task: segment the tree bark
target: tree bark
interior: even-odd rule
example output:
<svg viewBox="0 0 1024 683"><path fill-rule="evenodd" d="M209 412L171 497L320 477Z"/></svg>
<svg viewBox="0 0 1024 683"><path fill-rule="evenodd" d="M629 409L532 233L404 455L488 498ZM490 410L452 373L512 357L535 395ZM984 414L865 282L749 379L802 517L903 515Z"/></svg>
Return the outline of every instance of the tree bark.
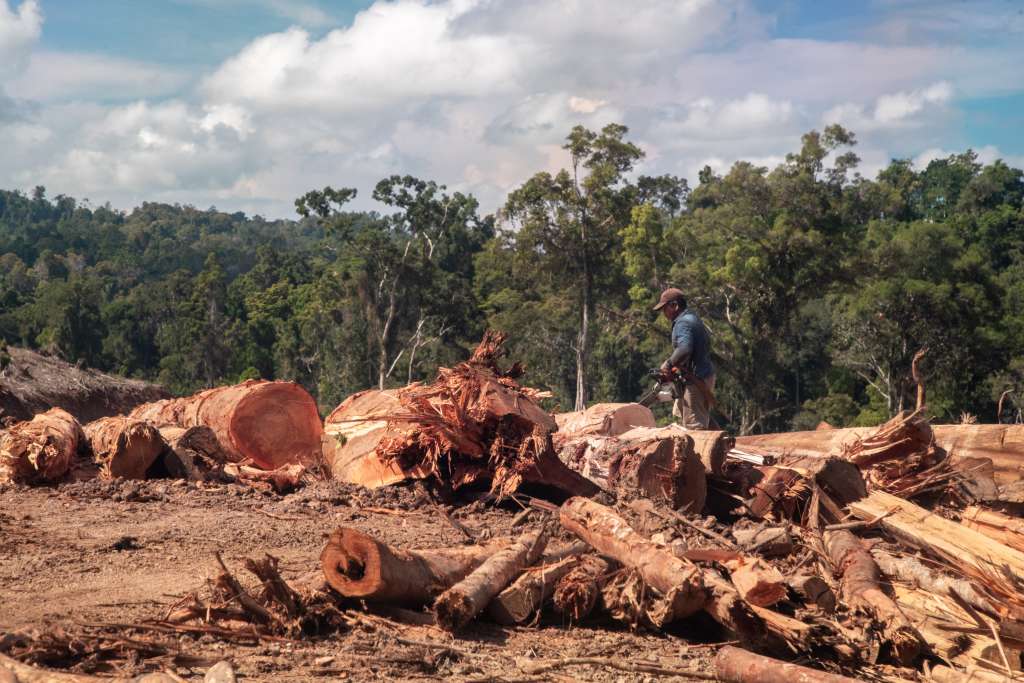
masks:
<svg viewBox="0 0 1024 683"><path fill-rule="evenodd" d="M625 566L636 569L645 582L661 594L671 604L672 618L682 618L700 610L707 601L700 570L691 563L676 557L666 548L658 546L631 529L624 519L607 507L588 499L575 497L563 504L560 511L561 524L603 554L613 558Z"/></svg>
<svg viewBox="0 0 1024 683"><path fill-rule="evenodd" d="M742 598L750 604L762 607L768 607L785 599L787 594L785 579L779 571L759 558L748 556L743 556L736 560L732 560L725 563L730 572L730 579Z"/></svg>
<svg viewBox="0 0 1024 683"><path fill-rule="evenodd" d="M343 596L377 602L414 606L427 604L444 591L464 578L497 551L507 546L508 540L496 541L486 545L462 546L441 549L407 550L392 548L363 533L349 527L339 527L331 535L320 556L321 565L324 576L332 588Z"/></svg>
<svg viewBox="0 0 1024 683"><path fill-rule="evenodd" d="M525 623L537 615L547 599L552 596L556 583L579 564L579 556L569 556L551 563L545 563L529 568L509 586L503 590L489 603L488 610L490 616L498 623L508 625Z"/></svg>
<svg viewBox="0 0 1024 683"><path fill-rule="evenodd" d="M881 571L859 539L848 531L825 532L824 541L831 563L841 578L841 584L844 601L875 615L882 628L882 633L891 645L894 658L902 664L907 665L921 653L921 639L915 628L892 599L882 591L879 583Z"/></svg>
<svg viewBox="0 0 1024 683"><path fill-rule="evenodd" d="M92 449L94 460L100 467L101 477L108 478L144 479L149 468L166 449L167 445L156 428L145 422L124 416L115 416L100 419L84 426L83 431Z"/></svg>
<svg viewBox="0 0 1024 683"><path fill-rule="evenodd" d="M637 403L597 403L582 411L556 414L555 419L558 426L557 436L561 439L576 439L586 436L618 436L636 428L653 428L657 425L654 416L650 409Z"/></svg>
<svg viewBox="0 0 1024 683"><path fill-rule="evenodd" d="M782 681L789 683L856 683L854 679L809 668L756 654L733 646L724 646L718 653L715 659L716 674L723 683L778 683Z"/></svg>
<svg viewBox="0 0 1024 683"><path fill-rule="evenodd" d="M203 479L206 474L221 471L227 461L227 457L214 432L208 427L199 426L190 428L164 427L159 429L160 434L168 446L161 458L164 470L172 477L196 480Z"/></svg>
<svg viewBox="0 0 1024 683"><path fill-rule="evenodd" d="M1002 486L1015 483L1024 477L1024 425L979 424L957 425L933 425L936 444L949 454L955 465L960 458L988 458L993 462L996 482Z"/></svg>
<svg viewBox="0 0 1024 683"><path fill-rule="evenodd" d="M297 463L309 466L321 459L323 429L315 401L300 385L291 382L250 380L238 385L215 388L184 398L167 400L140 406L130 413L130 417L148 422L159 428L170 426L179 427L208 426L213 430L225 451L235 460L251 459L257 466L267 469L275 469L283 465Z"/></svg>
<svg viewBox="0 0 1024 683"><path fill-rule="evenodd" d="M492 555L463 579L440 595L434 602L433 611L438 625L449 631L457 631L465 626L488 605L491 599L501 592L524 569L539 560L547 541L547 534L543 529L524 533L511 545Z"/></svg>
<svg viewBox="0 0 1024 683"><path fill-rule="evenodd" d="M15 424L0 435L0 482L12 482L32 484L57 481L67 473L84 437L79 423L67 412L59 408L53 408L35 416L32 420Z"/></svg>

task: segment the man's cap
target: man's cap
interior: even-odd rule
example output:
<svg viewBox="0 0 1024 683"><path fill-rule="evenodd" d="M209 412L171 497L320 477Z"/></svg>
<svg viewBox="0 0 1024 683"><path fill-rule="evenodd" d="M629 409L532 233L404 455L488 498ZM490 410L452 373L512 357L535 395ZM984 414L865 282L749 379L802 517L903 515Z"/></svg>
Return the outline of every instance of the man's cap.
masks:
<svg viewBox="0 0 1024 683"><path fill-rule="evenodd" d="M665 290L661 293L659 301L653 310L657 311L661 309L669 303L677 301L685 301L685 294L680 289L674 288L670 288Z"/></svg>

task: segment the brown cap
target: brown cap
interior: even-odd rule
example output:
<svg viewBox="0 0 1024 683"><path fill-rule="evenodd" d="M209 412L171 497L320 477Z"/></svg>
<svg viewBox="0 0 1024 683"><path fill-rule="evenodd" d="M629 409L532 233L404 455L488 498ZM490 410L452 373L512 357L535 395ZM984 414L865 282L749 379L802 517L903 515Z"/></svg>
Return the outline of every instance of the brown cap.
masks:
<svg viewBox="0 0 1024 683"><path fill-rule="evenodd" d="M669 303L677 301L685 301L685 294L680 290L676 288L670 288L665 290L664 290L660 296L658 304L652 309L656 311L659 310Z"/></svg>

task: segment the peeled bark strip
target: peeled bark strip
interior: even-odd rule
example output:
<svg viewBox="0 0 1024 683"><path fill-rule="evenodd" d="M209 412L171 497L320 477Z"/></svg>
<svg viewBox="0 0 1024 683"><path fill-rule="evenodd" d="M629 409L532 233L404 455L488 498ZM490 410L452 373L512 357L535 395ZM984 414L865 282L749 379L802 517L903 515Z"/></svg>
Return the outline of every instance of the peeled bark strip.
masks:
<svg viewBox="0 0 1024 683"><path fill-rule="evenodd" d="M343 596L378 602L414 606L429 603L445 590L462 580L494 553L507 545L507 541L496 541L490 544L425 550L404 550L390 547L366 534L348 527L339 527L331 535L320 556L324 576L331 587Z"/></svg>
<svg viewBox="0 0 1024 683"><path fill-rule="evenodd" d="M597 602L602 587L611 571L611 565L605 560L595 555L586 555L564 576L556 584L553 597L555 611L565 616L572 622L578 622L589 616Z"/></svg>
<svg viewBox="0 0 1024 683"><path fill-rule="evenodd" d="M164 451L167 445L156 428L145 422L124 416L113 416L99 419L84 426L83 431L92 449L94 460L100 467L100 475L106 478L144 479L148 469Z"/></svg>
<svg viewBox="0 0 1024 683"><path fill-rule="evenodd" d="M84 439L80 425L70 414L59 408L52 408L44 413L38 414L30 421L15 424L0 436L0 482L36 483L57 481L67 473L81 443Z"/></svg>
<svg viewBox="0 0 1024 683"><path fill-rule="evenodd" d="M691 563L676 557L668 549L655 544L634 531L623 518L607 507L588 499L575 497L563 504L560 510L560 518L562 525L588 543L602 554L613 558L625 566L636 569L646 583L668 600L671 605L673 618L683 618L701 609L707 600L699 568Z"/></svg>
<svg viewBox="0 0 1024 683"><path fill-rule="evenodd" d="M529 568L517 579L494 598L488 606L488 613L497 623L509 625L526 623L538 614L544 603L553 594L556 583L579 564L579 557L571 556L552 563Z"/></svg>
<svg viewBox="0 0 1024 683"><path fill-rule="evenodd" d="M241 384L211 389L186 398L172 399L139 406L129 416L149 422L158 428L169 426L184 428L203 425L211 428L232 460L240 461L247 458L260 467L271 470L292 463L311 465L320 459L322 428L315 401L300 385L291 382L250 380Z"/></svg>
<svg viewBox="0 0 1024 683"><path fill-rule="evenodd" d="M784 577L779 571L759 558L745 556L735 560L729 561L725 563L730 572L730 578L740 595L750 604L762 607L768 607L777 603L786 598L787 590Z"/></svg>
<svg viewBox="0 0 1024 683"><path fill-rule="evenodd" d="M723 683L778 683L782 681L789 683L856 683L854 679L839 675L821 671L763 656L732 646L724 646L718 653L715 659L716 674Z"/></svg>
<svg viewBox="0 0 1024 683"><path fill-rule="evenodd" d="M968 527L1019 551L1024 551L1024 520L1001 513L972 505L964 510L961 523Z"/></svg>
<svg viewBox="0 0 1024 683"><path fill-rule="evenodd" d="M921 642L919 634L897 605L879 588L881 570L858 538L848 531L825 532L824 541L830 560L841 578L843 599L852 606L859 607L874 615L881 625L883 634L892 647L894 657L903 664L910 664L921 652Z"/></svg>
<svg viewBox="0 0 1024 683"><path fill-rule="evenodd" d="M525 533L511 545L494 554L459 582L440 595L434 602L433 610L437 624L449 631L457 631L467 624L488 605L491 599L507 587L523 569L535 563L543 551L547 540L547 535L544 529Z"/></svg>

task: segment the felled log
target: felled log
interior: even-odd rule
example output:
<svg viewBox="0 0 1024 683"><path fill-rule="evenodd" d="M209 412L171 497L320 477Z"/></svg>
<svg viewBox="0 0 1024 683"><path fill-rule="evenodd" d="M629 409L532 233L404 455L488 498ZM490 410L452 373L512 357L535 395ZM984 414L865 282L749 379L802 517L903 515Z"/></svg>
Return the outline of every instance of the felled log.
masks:
<svg viewBox="0 0 1024 683"><path fill-rule="evenodd" d="M675 424L660 428L651 428L639 427L628 431L620 435L621 440L627 441L648 440L658 438L666 438L674 435L685 434L693 440L693 450L704 465L706 474L717 476L722 475L727 454L735 446L735 439L724 431L702 430L687 430Z"/></svg>
<svg viewBox="0 0 1024 683"><path fill-rule="evenodd" d="M1023 599L1017 592L1001 580L1006 570L1016 576L1024 576L1024 554L961 524L947 520L920 507L911 502L881 491L872 491L867 497L848 506L849 510L860 520L878 520L879 525L903 543L922 550L956 568L959 573L969 575L991 591L996 589L1004 598Z"/></svg>
<svg viewBox="0 0 1024 683"><path fill-rule="evenodd" d="M684 430L633 430L631 438L603 436L589 436L564 442L562 446L562 457L568 466L603 488L628 498L642 497L662 502L674 509L685 508L697 513L703 509L707 494L706 477L702 463L693 450L693 440Z"/></svg>
<svg viewBox="0 0 1024 683"><path fill-rule="evenodd" d="M48 669L39 668L24 664L13 658L0 653L0 682L5 683L130 683L137 679L125 677L105 677L56 671ZM155 674L153 678L147 678L147 683L170 683L175 680L164 674Z"/></svg>
<svg viewBox="0 0 1024 683"><path fill-rule="evenodd" d="M1019 551L1024 551L1024 520L1017 518L992 510L985 509L977 506L970 506L963 511L961 523L968 527Z"/></svg>
<svg viewBox="0 0 1024 683"><path fill-rule="evenodd" d="M560 520L562 525L585 541L602 554L613 558L625 566L637 570L645 582L664 597L672 613L666 617L666 622L687 616L702 608L707 601L700 570L691 563L676 557L666 548L657 545L634 531L623 518L607 507L588 499L576 497L565 502L560 509Z"/></svg>
<svg viewBox="0 0 1024 683"><path fill-rule="evenodd" d="M933 425L932 429L936 444L947 452L955 464L959 458L987 458L992 461L997 482L1001 485L1017 482L1024 476L1024 425L978 424L957 424L955 425Z"/></svg>
<svg viewBox="0 0 1024 683"><path fill-rule="evenodd" d="M798 518L803 504L808 498L811 492L811 487L806 477L793 469L771 466L752 466L738 470L739 477L736 481L744 495L750 496L745 505L750 515L756 518L773 517L780 520L790 520Z"/></svg>
<svg viewBox="0 0 1024 683"><path fill-rule="evenodd" d="M100 466L100 476L108 478L144 479L148 469L166 448L166 444L157 429L148 423L123 416L114 416L99 419L84 426L83 430L91 448L94 460Z"/></svg>
<svg viewBox="0 0 1024 683"><path fill-rule="evenodd" d="M783 681L790 683L855 683L854 679L839 675L813 669L756 654L747 650L731 646L726 646L720 649L715 659L715 669L719 680L725 683L776 683Z"/></svg>
<svg viewBox="0 0 1024 683"><path fill-rule="evenodd" d="M415 606L429 603L445 590L459 582L497 551L509 545L507 540L500 540L484 545L458 546L438 549L406 550L390 547L368 535L348 527L339 527L333 532L321 553L320 560L324 576L331 587L343 596L376 602Z"/></svg>
<svg viewBox="0 0 1024 683"><path fill-rule="evenodd" d="M792 536L786 526L774 526L763 525L751 528L739 529L732 528L732 534L740 548L749 552L755 552L768 557L783 557L791 554L794 548Z"/></svg>
<svg viewBox="0 0 1024 683"><path fill-rule="evenodd" d="M187 428L173 427L162 427L159 431L167 446L159 461L166 473L171 477L194 480L204 479L207 474L221 471L228 460L213 430L204 426L196 426Z"/></svg>
<svg viewBox="0 0 1024 683"><path fill-rule="evenodd" d="M875 617L881 626L883 636L891 646L894 658L902 664L910 664L921 652L921 639L914 627L893 600L883 592L879 584L881 571L858 537L847 531L824 532L824 541L830 560L836 572L841 578L841 587L844 603L861 609Z"/></svg>
<svg viewBox="0 0 1024 683"><path fill-rule="evenodd" d="M930 668L930 680L936 683L1020 683L1021 678L1017 676L1012 677L987 669L974 666L961 670L945 666L940 665Z"/></svg>
<svg viewBox="0 0 1024 683"><path fill-rule="evenodd" d="M574 622L578 622L589 616L596 604L602 588L612 569L608 561L596 555L586 555L555 584L553 596L554 610Z"/></svg>
<svg viewBox="0 0 1024 683"><path fill-rule="evenodd" d="M377 456L376 450L389 431L388 415L401 414L402 409L395 390L367 390L348 397L324 419L323 453L324 459L334 479L363 485L372 488L401 482L409 478L420 479L430 476L427 468L411 468L405 471L396 460L384 460Z"/></svg>
<svg viewBox="0 0 1024 683"><path fill-rule="evenodd" d="M560 439L572 439L584 436L617 436L636 427L655 427L656 423L653 413L648 407L635 403L600 403L591 406L585 410L553 415L559 429L556 433Z"/></svg>
<svg viewBox="0 0 1024 683"><path fill-rule="evenodd" d="M249 460L267 470L294 463L310 466L320 459L322 427L315 401L301 386L292 382L250 380L241 384L210 389L186 398L171 399L143 405L132 411L130 417L149 422L158 428L171 426L184 428L203 425L212 429L226 453L235 461Z"/></svg>
<svg viewBox="0 0 1024 683"><path fill-rule="evenodd" d="M80 425L70 414L59 408L53 408L35 416L32 420L15 424L0 435L0 482L36 483L57 481L67 473L80 445L84 439Z"/></svg>
<svg viewBox="0 0 1024 683"><path fill-rule="evenodd" d="M488 613L498 623L508 625L525 623L536 616L547 599L552 596L556 583L579 564L579 556L569 556L551 563L542 563L534 567L527 568L520 577L496 596L488 605Z"/></svg>
<svg viewBox="0 0 1024 683"><path fill-rule="evenodd" d="M784 577L777 569L758 558L750 556L742 556L736 559L724 562L730 573L730 579L742 598L748 603L761 607L768 607L777 603L786 598L787 590Z"/></svg>
<svg viewBox="0 0 1024 683"><path fill-rule="evenodd" d="M299 486L306 472L305 466L297 463L287 464L269 470L236 463L227 463L223 469L223 473L234 480L248 483L257 482L268 484L279 493L285 493L293 490Z"/></svg>
<svg viewBox="0 0 1024 683"><path fill-rule="evenodd" d="M456 631L462 628L486 607L490 601L515 579L521 571L539 559L547 541L547 533L543 530L525 532L515 542L492 555L463 579L440 595L434 602L433 611L438 625L450 631Z"/></svg>

